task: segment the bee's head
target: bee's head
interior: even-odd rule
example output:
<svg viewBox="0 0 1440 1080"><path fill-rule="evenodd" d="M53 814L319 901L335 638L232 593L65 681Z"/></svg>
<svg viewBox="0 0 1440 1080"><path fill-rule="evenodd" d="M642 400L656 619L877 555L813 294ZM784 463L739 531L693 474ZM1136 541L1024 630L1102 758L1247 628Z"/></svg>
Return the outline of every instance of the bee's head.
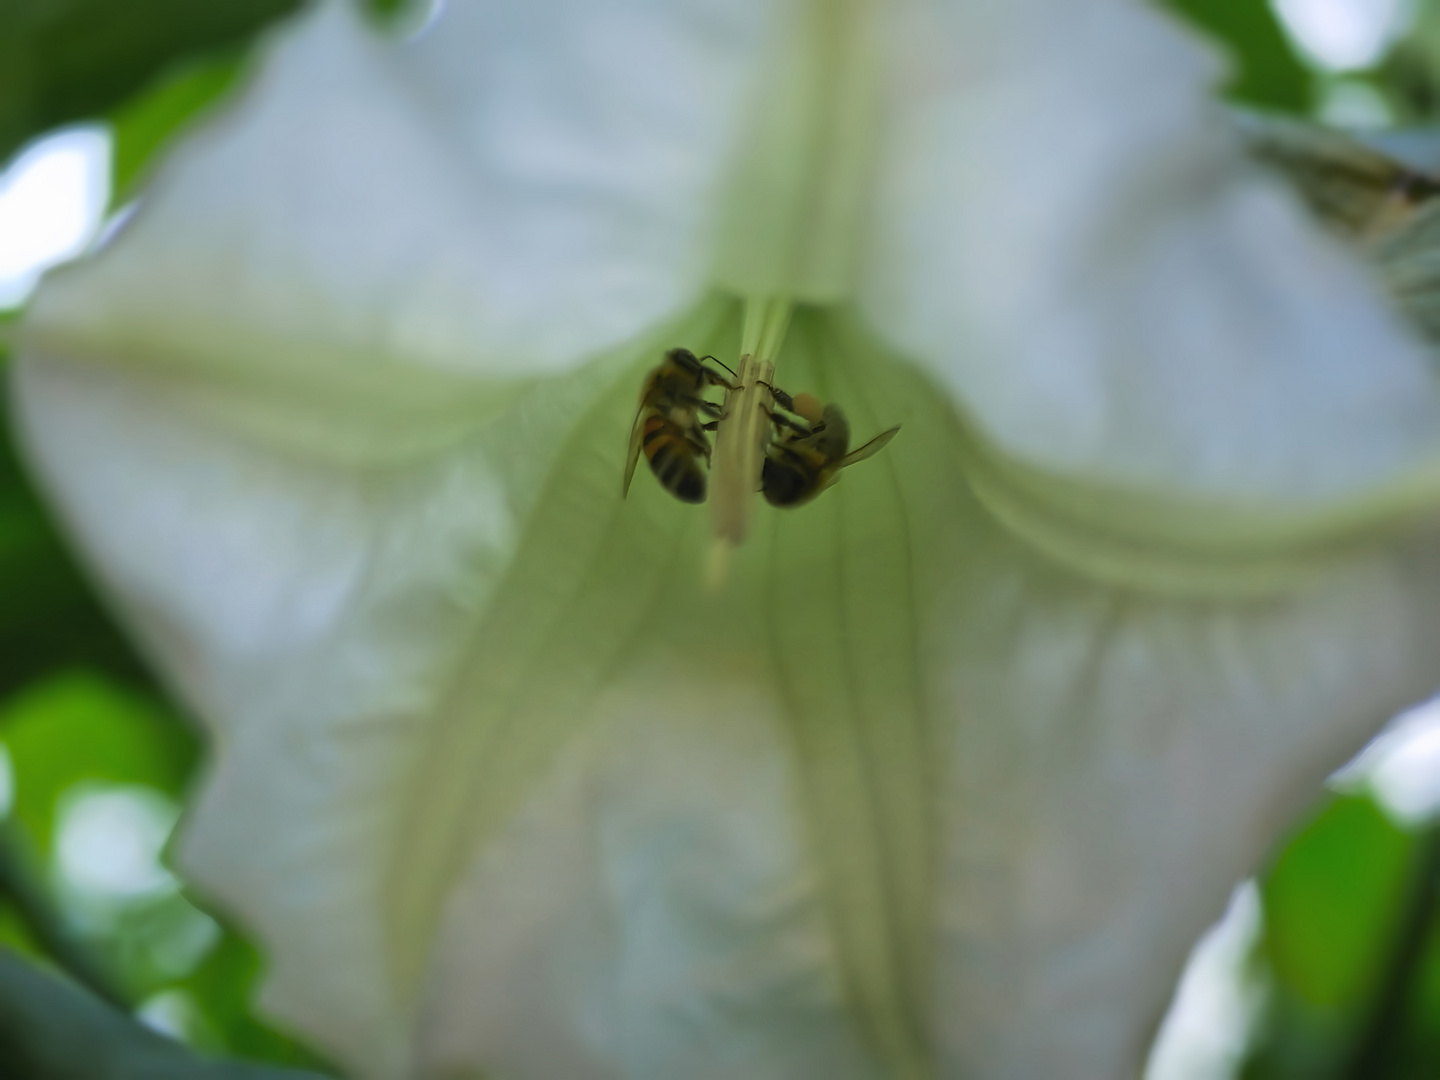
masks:
<svg viewBox="0 0 1440 1080"><path fill-rule="evenodd" d="M823 412L823 425L815 436L814 443L828 460L837 460L845 455L849 447L850 431L847 419L841 409L834 405L826 405Z"/></svg>
<svg viewBox="0 0 1440 1080"><path fill-rule="evenodd" d="M668 351L665 357L668 361L693 376L697 376L703 371L703 365L693 352L683 347L677 347Z"/></svg>

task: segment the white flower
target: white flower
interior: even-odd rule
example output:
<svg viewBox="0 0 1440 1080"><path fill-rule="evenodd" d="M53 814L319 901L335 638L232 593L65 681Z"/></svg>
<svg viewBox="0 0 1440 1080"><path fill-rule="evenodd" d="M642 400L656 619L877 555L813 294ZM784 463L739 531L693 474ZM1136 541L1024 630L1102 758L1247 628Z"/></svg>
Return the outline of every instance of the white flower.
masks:
<svg viewBox="0 0 1440 1080"><path fill-rule="evenodd" d="M691 1078L939 1077L1104 1080L1132 1075L1189 945L1319 782L1387 717L1437 683L1440 559L1427 516L1440 502L1440 394L1427 356L1390 315L1364 272L1249 165L1209 96L1218 64L1182 31L1137 0L531 0L452 0L435 26L409 42L379 38L338 5L318 9L277 42L242 101L173 154L130 225L99 257L50 278L30 310L15 384L25 439L74 533L140 638L213 733L214 764L190 814L181 866L268 947L267 1007L364 1077ZM791 311L775 380L844 405L859 439L901 422L901 436L809 507L759 510L720 593L701 588L709 519L641 475L624 503L619 479L640 379L671 345L736 358L745 312Z"/></svg>

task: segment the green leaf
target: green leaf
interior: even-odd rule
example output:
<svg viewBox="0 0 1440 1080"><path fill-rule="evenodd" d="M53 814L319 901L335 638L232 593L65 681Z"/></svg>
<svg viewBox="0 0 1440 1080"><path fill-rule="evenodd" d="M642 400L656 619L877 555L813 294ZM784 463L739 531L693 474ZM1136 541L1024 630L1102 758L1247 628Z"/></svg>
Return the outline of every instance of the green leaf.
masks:
<svg viewBox="0 0 1440 1080"><path fill-rule="evenodd" d="M1430 927L1424 949L1424 953L1410 1005L1410 1034L1412 1042L1412 1054L1419 1059L1433 1063L1440 1060L1440 920L1436 920Z"/></svg>
<svg viewBox="0 0 1440 1080"><path fill-rule="evenodd" d="M203 0L0 0L0 160L6 159L29 138L48 129L109 112L180 59L244 43L269 23L298 9L301 0Z"/></svg>
<svg viewBox="0 0 1440 1080"><path fill-rule="evenodd" d="M14 812L43 851L49 851L57 797L82 779L148 785L179 795L195 763L198 747L193 733L154 700L93 673L81 671L54 676L8 702L0 711L0 737L9 748L17 773Z"/></svg>
<svg viewBox="0 0 1440 1080"><path fill-rule="evenodd" d="M182 985L195 999L221 1039L219 1050L248 1059L327 1071L331 1067L317 1055L292 1039L273 1030L256 1019L249 1010L252 993L262 972L262 961L256 949L228 930L199 967Z"/></svg>
<svg viewBox="0 0 1440 1080"><path fill-rule="evenodd" d="M205 1060L181 1045L160 1036L73 985L28 966L11 953L0 948L0 1075L38 1080L270 1080L318 1080L319 1074L230 1062Z"/></svg>
<svg viewBox="0 0 1440 1080"><path fill-rule="evenodd" d="M62 667L92 666L138 686L148 685L149 676L134 651L104 612L30 485L10 436L8 379L0 378L0 696L9 694ZM0 345L0 375L8 357Z"/></svg>
<svg viewBox="0 0 1440 1080"><path fill-rule="evenodd" d="M14 820L0 821L0 892L11 920L9 933L3 940L27 955L44 958L57 964L89 989L113 1004L128 1006L130 1002L110 961L89 948L72 932L72 928L58 910L51 891L46 884L28 837Z"/></svg>
<svg viewBox="0 0 1440 1080"><path fill-rule="evenodd" d="M1168 0L1168 6L1183 18L1227 46L1235 61L1235 70L1226 91L1234 100L1295 113L1309 114L1316 90L1314 75L1299 58L1266 0Z"/></svg>
<svg viewBox="0 0 1440 1080"><path fill-rule="evenodd" d="M1266 927L1265 947L1276 977L1299 999L1315 1009L1337 1014L1365 1007L1373 990L1376 978L1387 957L1394 921L1409 884L1415 839L1392 824L1368 797L1338 798L1309 825L1280 856L1263 886Z"/></svg>
<svg viewBox="0 0 1440 1080"><path fill-rule="evenodd" d="M177 66L146 91L127 102L111 116L114 143L112 165L112 200L117 205L126 202L143 176L151 160L166 141L220 99L234 86L245 69L246 52L239 50L227 51L190 60Z"/></svg>

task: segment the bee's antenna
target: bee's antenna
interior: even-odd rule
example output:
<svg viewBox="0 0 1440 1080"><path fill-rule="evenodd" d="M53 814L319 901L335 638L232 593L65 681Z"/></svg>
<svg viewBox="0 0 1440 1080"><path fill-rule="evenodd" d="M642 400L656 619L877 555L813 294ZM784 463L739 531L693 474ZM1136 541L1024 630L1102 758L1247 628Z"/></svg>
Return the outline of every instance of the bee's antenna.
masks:
<svg viewBox="0 0 1440 1080"><path fill-rule="evenodd" d="M718 364L734 377L739 378L736 372L717 358L711 355L698 358L702 361L711 360Z"/></svg>

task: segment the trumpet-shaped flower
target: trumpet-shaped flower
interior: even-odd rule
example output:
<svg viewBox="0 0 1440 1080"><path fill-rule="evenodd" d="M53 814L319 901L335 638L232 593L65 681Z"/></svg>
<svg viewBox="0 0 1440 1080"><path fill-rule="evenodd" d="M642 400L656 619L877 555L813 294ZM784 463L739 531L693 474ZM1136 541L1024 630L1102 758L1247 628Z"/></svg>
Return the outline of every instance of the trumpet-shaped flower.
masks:
<svg viewBox="0 0 1440 1080"><path fill-rule="evenodd" d="M1139 0L452 0L421 35L380 36L338 3L316 9L274 41L245 93L165 162L132 220L96 258L51 275L29 310L14 382L25 441L75 537L151 656L213 733L213 760L182 837L180 866L267 946L266 1007L364 1077L1112 1079L1133 1074L1190 944L1321 781L1394 710L1432 690L1440 670L1440 388L1432 365L1358 261L1253 165L1210 95L1221 68L1207 49ZM668 347L774 362L776 385L842 405L858 441L900 423L895 441L804 508L756 507L719 590L702 585L711 521L641 473L624 501L620 480L640 381Z"/></svg>

